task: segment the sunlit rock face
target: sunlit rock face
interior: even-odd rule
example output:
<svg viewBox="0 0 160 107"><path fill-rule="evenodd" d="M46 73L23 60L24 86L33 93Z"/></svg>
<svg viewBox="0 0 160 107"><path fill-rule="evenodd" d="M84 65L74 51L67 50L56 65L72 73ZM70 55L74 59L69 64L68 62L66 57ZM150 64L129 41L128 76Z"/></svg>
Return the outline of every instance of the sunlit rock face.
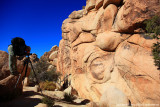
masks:
<svg viewBox="0 0 160 107"><path fill-rule="evenodd" d="M51 67L56 67L57 66L57 62L58 52L59 47L55 45L56 46L54 46L49 50L51 51L46 52L41 56L40 60L45 60L51 64L53 66Z"/></svg>
<svg viewBox="0 0 160 107"><path fill-rule="evenodd" d="M97 106L113 107L119 104L123 104L127 105L132 104L159 104L160 98L160 83L159 74L160 72L154 64L153 55L152 57L151 49L152 45L157 41L152 39L147 39L144 33L139 30L135 30L140 28L144 20L148 19L157 14L159 14L158 8L160 7L158 0L147 1L143 0L87 0L85 9L75 12L71 13L70 17L63 22L62 27L62 39L59 45L58 56L57 71L61 72L62 78L67 75L71 74L71 85L78 93L80 97L89 99L94 102L97 102Z"/></svg>

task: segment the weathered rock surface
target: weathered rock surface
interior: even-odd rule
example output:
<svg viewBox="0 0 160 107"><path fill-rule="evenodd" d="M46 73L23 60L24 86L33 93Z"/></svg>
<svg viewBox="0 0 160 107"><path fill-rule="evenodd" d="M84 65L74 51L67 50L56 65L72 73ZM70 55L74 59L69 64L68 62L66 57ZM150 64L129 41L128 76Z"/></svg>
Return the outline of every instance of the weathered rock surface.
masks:
<svg viewBox="0 0 160 107"><path fill-rule="evenodd" d="M78 19L82 17L83 17L83 10L78 10L80 11L73 11L69 16L69 18L74 19Z"/></svg>
<svg viewBox="0 0 160 107"><path fill-rule="evenodd" d="M82 26L82 30L85 31L90 32L95 35L99 34L97 33L102 33L106 31L110 31L112 28L113 23L116 15L117 15L118 8L114 4L110 4L107 8L104 9L103 7L100 8L96 11L92 11L90 12L85 16L78 20L81 22L83 22Z"/></svg>
<svg viewBox="0 0 160 107"><path fill-rule="evenodd" d="M113 31L120 32L128 32L130 33L134 31L134 30L140 26L141 26L141 24L145 19L149 19L150 18L156 14L158 15L160 12L159 7L160 9L160 4L159 0L151 0L147 1L143 0L125 0L125 1L124 5L120 8L116 17L115 22L113 27ZM112 0L115 1L117 0Z"/></svg>
<svg viewBox="0 0 160 107"><path fill-rule="evenodd" d="M53 46L49 52L45 52L44 55L41 56L40 60L45 60L49 62L52 66L56 67L57 66L57 62L58 54L59 47L55 45L56 46ZM49 68L48 67L48 69L49 69Z"/></svg>
<svg viewBox="0 0 160 107"><path fill-rule="evenodd" d="M58 57L58 51L55 51L51 53L49 57L49 60L52 61L56 58Z"/></svg>
<svg viewBox="0 0 160 107"><path fill-rule="evenodd" d="M103 8L105 8L110 4L114 4L118 6L118 4L119 6L122 0L104 0L103 4Z"/></svg>
<svg viewBox="0 0 160 107"><path fill-rule="evenodd" d="M39 60L38 56L34 53L30 56L30 59L33 64L34 63L38 62Z"/></svg>
<svg viewBox="0 0 160 107"><path fill-rule="evenodd" d="M105 33L98 34L97 38L96 39L96 45L101 49L107 51L115 51L115 50L118 46L123 40L123 38L122 38L120 33L110 32L103 32Z"/></svg>
<svg viewBox="0 0 160 107"><path fill-rule="evenodd" d="M5 78L10 75L10 73L8 63L8 53L4 51L0 51L0 80L4 79Z"/></svg>
<svg viewBox="0 0 160 107"><path fill-rule="evenodd" d="M123 107L127 107L128 104L129 106L129 101L125 94L123 92L111 85L112 86L107 87L106 91L105 91L100 100L100 107L105 107L105 106L109 107L113 107L122 106L119 104L123 104Z"/></svg>
<svg viewBox="0 0 160 107"><path fill-rule="evenodd" d="M146 103L154 103L158 104L159 102L160 97L158 96L160 92L160 90L158 90L160 87L159 71L157 69L154 65L153 57L151 54L151 47L154 41L155 40L147 40L140 36L143 36L135 34L126 41L119 45L115 55L115 64L120 74L126 82L131 91L132 94L128 96L132 102L137 103L135 102ZM153 101L149 99L154 99L154 101Z"/></svg>
<svg viewBox="0 0 160 107"><path fill-rule="evenodd" d="M88 11L95 8L96 0L87 0L86 4L86 8L84 8Z"/></svg>
<svg viewBox="0 0 160 107"><path fill-rule="evenodd" d="M52 53L56 51L58 51L59 47L55 45L55 46L52 47L49 52L45 52L44 55L42 55L40 59L45 59L49 61L49 59L52 60L57 57L56 55L56 57L52 57L53 59L49 58Z"/></svg>
<svg viewBox="0 0 160 107"><path fill-rule="evenodd" d="M115 17L117 14L118 10L117 6L116 6L113 4L109 4L105 10L104 9L104 13L101 24L102 26L102 28L100 28L104 31L102 32L106 31L110 31L112 28L113 23L115 19Z"/></svg>
<svg viewBox="0 0 160 107"><path fill-rule="evenodd" d="M103 6L103 1L105 0L96 0L96 4L95 8L98 9L102 6Z"/></svg>
<svg viewBox="0 0 160 107"><path fill-rule="evenodd" d="M150 39L145 38L144 32L139 33L138 30L134 33L136 29L141 27L141 22L159 13L159 0L144 1L146 0L127 0L123 1L119 0L87 0L86 7L83 11L87 13L83 14L83 17L76 19L70 17L63 22L62 27L62 39L59 44L58 59L57 71L61 72L62 78L71 73L71 86L77 91L79 96L83 98L89 99L99 106L101 105L105 106L112 106L122 103L129 106L129 100L133 104L155 104L160 105L160 80L159 74L160 72L154 64L154 62L151 50L152 45L156 42L156 40Z"/></svg>

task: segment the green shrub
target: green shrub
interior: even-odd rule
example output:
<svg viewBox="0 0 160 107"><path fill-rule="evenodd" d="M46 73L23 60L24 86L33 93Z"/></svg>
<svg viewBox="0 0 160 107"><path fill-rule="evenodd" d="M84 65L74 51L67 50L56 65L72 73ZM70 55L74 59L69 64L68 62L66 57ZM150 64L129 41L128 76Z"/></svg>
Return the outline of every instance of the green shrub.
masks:
<svg viewBox="0 0 160 107"><path fill-rule="evenodd" d="M54 105L54 101L53 100L48 98L49 97L45 97L42 99L42 103L47 104L48 107L52 107Z"/></svg>
<svg viewBox="0 0 160 107"><path fill-rule="evenodd" d="M152 18L145 21L144 22L144 23L146 26L145 30L147 30L145 31L150 34L148 35L155 39L159 40L160 38L159 39L160 35L160 17L159 16L156 16L152 17ZM157 65L159 70L160 68L160 43L158 42L156 43L154 43L152 48L152 52L154 60L156 67ZM151 33L155 33L153 34L151 36Z"/></svg>
<svg viewBox="0 0 160 107"><path fill-rule="evenodd" d="M76 98L72 95L67 93L65 93L64 98L65 101L70 102L74 102L72 101Z"/></svg>
<svg viewBox="0 0 160 107"><path fill-rule="evenodd" d="M41 60L33 65L33 67L37 76L37 78L40 82L45 81L55 81L55 83L58 79L60 75L61 74L56 72L56 67L52 68L48 71L47 71L49 66L52 65L45 59L41 59ZM35 77L33 71L30 73L29 80L30 78L30 82L35 83L36 82Z"/></svg>
<svg viewBox="0 0 160 107"><path fill-rule="evenodd" d="M154 57L154 60L156 67L157 65L159 70L160 68L160 43L158 42L153 44L152 53Z"/></svg>
<svg viewBox="0 0 160 107"><path fill-rule="evenodd" d="M160 17L156 15L157 16L152 17L152 18L145 21L144 22L145 26L146 25L145 29L147 33L154 33L154 36L153 34L152 38L159 39L158 36L160 33Z"/></svg>
<svg viewBox="0 0 160 107"><path fill-rule="evenodd" d="M43 90L54 91L56 88L56 84L55 83L50 81L45 81L47 82L41 82L40 84L40 88Z"/></svg>

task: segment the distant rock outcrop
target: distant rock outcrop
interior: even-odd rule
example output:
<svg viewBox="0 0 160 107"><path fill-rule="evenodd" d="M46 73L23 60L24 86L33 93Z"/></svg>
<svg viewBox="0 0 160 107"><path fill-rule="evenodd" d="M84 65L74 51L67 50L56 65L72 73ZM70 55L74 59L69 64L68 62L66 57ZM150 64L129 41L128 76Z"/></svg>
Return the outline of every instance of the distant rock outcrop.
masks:
<svg viewBox="0 0 160 107"><path fill-rule="evenodd" d="M30 57L31 62L34 63L35 63L39 61L39 57L38 59L37 54L33 53Z"/></svg>
<svg viewBox="0 0 160 107"><path fill-rule="evenodd" d="M68 19L64 20L62 27L62 40L60 41L58 53L58 60L57 71L61 72L63 78L64 77L71 74L71 85L73 89L75 89L80 97L89 99L95 102L99 103L96 105L107 107L113 107L117 104L122 105L122 104L126 105L133 104L151 104L160 105L160 80L159 74L160 72L154 64L154 62L151 50L152 45L157 41L153 39L146 39L145 33L141 32L136 29L141 28L143 21L150 18L155 15L160 13L160 2L157 0L94 0L87 0L86 6L84 10L75 11L70 15Z"/></svg>
<svg viewBox="0 0 160 107"><path fill-rule="evenodd" d="M57 66L57 65L58 51L59 47L55 45L56 46L53 46L49 52L45 52L44 55L42 55L40 59L44 59L51 63L53 66Z"/></svg>

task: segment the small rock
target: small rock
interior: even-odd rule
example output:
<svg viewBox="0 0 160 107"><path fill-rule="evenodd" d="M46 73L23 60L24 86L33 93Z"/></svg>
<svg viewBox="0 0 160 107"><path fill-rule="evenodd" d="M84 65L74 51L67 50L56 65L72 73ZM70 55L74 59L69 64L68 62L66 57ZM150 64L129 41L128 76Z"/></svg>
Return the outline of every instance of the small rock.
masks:
<svg viewBox="0 0 160 107"><path fill-rule="evenodd" d="M39 104L34 107L48 107L46 104L40 103Z"/></svg>

